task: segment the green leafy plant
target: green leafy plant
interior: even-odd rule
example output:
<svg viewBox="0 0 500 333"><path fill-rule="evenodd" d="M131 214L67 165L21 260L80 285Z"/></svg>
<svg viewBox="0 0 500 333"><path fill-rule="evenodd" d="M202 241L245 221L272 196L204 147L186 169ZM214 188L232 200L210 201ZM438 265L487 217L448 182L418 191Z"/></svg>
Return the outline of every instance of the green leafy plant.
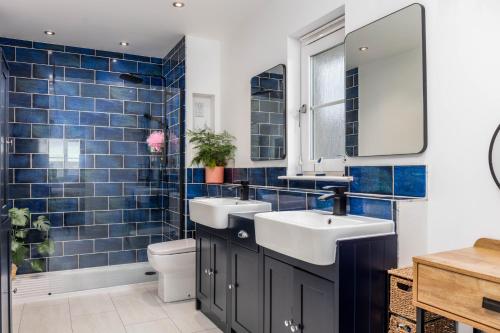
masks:
<svg viewBox="0 0 500 333"><path fill-rule="evenodd" d="M30 212L28 208L11 208L9 211L9 215L12 225L12 235L11 246L12 260L15 265L19 267L23 264L29 253L29 248L26 241L30 227ZM42 233L44 241L36 245L36 249L40 255L46 257L52 255L55 251L55 245L53 241L48 238L48 232L50 229L50 221L44 216L39 216L36 220L32 222L32 227ZM30 264L33 271L39 272L43 271L44 262L39 259L37 260L32 260Z"/></svg>
<svg viewBox="0 0 500 333"><path fill-rule="evenodd" d="M191 164L200 164L210 168L219 166L223 167L227 165L228 161L234 158L234 154L236 150L236 146L232 143L235 138L225 130L223 133L217 134L208 129L202 129L194 131L188 131L189 142L193 144L196 152Z"/></svg>

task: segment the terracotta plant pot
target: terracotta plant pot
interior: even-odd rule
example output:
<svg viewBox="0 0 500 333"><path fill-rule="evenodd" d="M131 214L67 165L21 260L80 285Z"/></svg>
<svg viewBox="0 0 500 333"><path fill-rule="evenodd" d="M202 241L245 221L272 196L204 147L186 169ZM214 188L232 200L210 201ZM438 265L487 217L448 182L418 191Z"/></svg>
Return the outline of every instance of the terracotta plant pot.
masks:
<svg viewBox="0 0 500 333"><path fill-rule="evenodd" d="M211 184L222 184L224 181L224 167L223 167L217 166L219 167L215 167L211 168L207 167L205 169L205 175L206 183Z"/></svg>
<svg viewBox="0 0 500 333"><path fill-rule="evenodd" d="M18 267L14 264L12 264L11 267L11 279L14 280L16 278Z"/></svg>

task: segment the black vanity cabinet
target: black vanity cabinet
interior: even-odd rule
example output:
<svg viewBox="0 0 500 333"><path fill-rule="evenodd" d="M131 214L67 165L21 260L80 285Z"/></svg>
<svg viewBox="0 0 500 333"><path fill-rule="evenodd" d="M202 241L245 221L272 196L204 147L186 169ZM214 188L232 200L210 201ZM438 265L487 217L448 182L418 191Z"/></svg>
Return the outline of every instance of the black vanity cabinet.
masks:
<svg viewBox="0 0 500 333"><path fill-rule="evenodd" d="M218 235L199 227L197 232L196 241L197 246L196 285L196 292L198 301L200 302L199 307L211 320L221 325L225 325L227 316L228 264L228 241L224 234Z"/></svg>

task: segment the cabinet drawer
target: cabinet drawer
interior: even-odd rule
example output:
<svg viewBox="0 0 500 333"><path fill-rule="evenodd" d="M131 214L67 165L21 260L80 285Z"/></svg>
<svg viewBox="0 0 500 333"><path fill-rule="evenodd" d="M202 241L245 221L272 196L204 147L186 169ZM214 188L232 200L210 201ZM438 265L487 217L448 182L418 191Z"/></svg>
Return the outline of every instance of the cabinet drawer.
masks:
<svg viewBox="0 0 500 333"><path fill-rule="evenodd" d="M256 244L254 223L251 220L234 218L230 217L230 235L231 241L251 250L256 251L258 250L258 245Z"/></svg>
<svg viewBox="0 0 500 333"><path fill-rule="evenodd" d="M417 281L418 285L417 302L423 303L461 317L496 329L500 329L500 312L497 312L500 301L500 284L461 274L452 272L418 263L418 273Z"/></svg>

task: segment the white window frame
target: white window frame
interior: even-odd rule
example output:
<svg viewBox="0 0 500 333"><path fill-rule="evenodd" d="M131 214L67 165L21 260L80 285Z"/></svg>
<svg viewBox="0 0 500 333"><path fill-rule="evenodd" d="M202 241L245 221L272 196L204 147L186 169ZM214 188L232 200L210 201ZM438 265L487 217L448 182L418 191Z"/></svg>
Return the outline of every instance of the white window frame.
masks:
<svg viewBox="0 0 500 333"><path fill-rule="evenodd" d="M315 160L311 159L312 136L311 125L312 127L311 96L311 57L344 43L345 35L345 22L344 17L341 17L304 36L300 39L301 43L301 105L305 105L306 113L299 113L301 124L300 132L301 138L301 161L302 165L301 169L306 172L319 171L331 171L344 172L345 164L345 154L341 157L333 159L323 159L321 164L317 165Z"/></svg>

